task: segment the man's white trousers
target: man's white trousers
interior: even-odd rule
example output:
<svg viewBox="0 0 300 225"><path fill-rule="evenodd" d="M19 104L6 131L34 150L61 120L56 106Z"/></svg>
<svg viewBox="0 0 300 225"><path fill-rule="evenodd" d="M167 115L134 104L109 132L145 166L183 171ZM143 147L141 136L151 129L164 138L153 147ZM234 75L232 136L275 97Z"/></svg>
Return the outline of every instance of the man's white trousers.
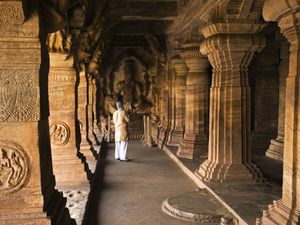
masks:
<svg viewBox="0 0 300 225"><path fill-rule="evenodd" d="M124 160L126 159L126 155L127 151L128 142L122 141L118 141L120 142L116 142L115 145L115 158L117 159Z"/></svg>

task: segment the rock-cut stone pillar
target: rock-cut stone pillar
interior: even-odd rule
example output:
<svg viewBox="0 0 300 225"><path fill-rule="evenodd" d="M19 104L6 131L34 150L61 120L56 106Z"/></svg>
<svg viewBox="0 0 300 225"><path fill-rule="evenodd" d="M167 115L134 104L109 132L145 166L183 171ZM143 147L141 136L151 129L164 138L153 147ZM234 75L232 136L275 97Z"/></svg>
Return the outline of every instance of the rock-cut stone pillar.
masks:
<svg viewBox="0 0 300 225"><path fill-rule="evenodd" d="M207 156L208 136L208 115L209 93L209 72L210 64L206 56L202 55L199 50L200 41L186 43L184 46L184 50L181 54L181 56L184 60L189 70L186 81L185 111L185 130L183 142L180 142L179 148L176 154L180 157L192 159Z"/></svg>
<svg viewBox="0 0 300 225"><path fill-rule="evenodd" d="M264 18L268 21L279 21L278 25L284 35L290 43L289 73L286 82L285 115L284 149L283 162L283 174L282 197L280 200L276 201L265 210L262 219L258 220L258 224L288 224L295 225L300 223L300 169L300 156L299 152L300 146L299 139L300 141L300 76L300 34L300 6L299 2L282 0L267 0L264 5L263 12Z"/></svg>
<svg viewBox="0 0 300 225"><path fill-rule="evenodd" d="M279 95L278 116L278 124L277 137L274 139L272 139L269 148L266 153L266 156L278 160L283 161L284 138L284 133L285 111L285 107L286 85L286 79L288 74L289 54L289 47L288 42L284 39L285 40L281 40L280 49L280 55L281 61L279 67Z"/></svg>
<svg viewBox="0 0 300 225"><path fill-rule="evenodd" d="M93 173L94 173L96 165L96 159L93 153L94 150L88 141L87 129L88 117L87 119L88 113L88 98L87 77L85 67L83 64L81 69L78 73L78 80L77 85L78 83L77 92L77 112L79 127L79 149L80 153L82 153L86 160L89 170Z"/></svg>
<svg viewBox="0 0 300 225"><path fill-rule="evenodd" d="M65 202L60 194L54 189L55 181L52 169L48 119L47 78L47 49L42 46L39 37L40 33L37 1L19 1L0 1L0 118L0 225L26 225L30 224L47 225L58 225L71 224L70 218L65 208ZM23 9L23 4L29 6Z"/></svg>
<svg viewBox="0 0 300 225"><path fill-rule="evenodd" d="M87 132L87 137L90 144L97 153L99 153L100 149L100 146L98 145L98 141L95 136L93 130L93 121L93 102L93 83L92 81L93 79L91 75L90 74L87 78L87 122L86 126Z"/></svg>
<svg viewBox="0 0 300 225"><path fill-rule="evenodd" d="M92 106L93 110L92 112L93 132L95 136L98 143L101 143L101 132L98 126L97 114L98 116L97 109L97 77L96 79L92 79Z"/></svg>
<svg viewBox="0 0 300 225"><path fill-rule="evenodd" d="M53 165L53 169L56 179L56 185L59 190L66 190L82 186L88 185L87 177L83 165L77 156L75 120L75 111L76 107L75 102L75 91L76 71L73 67L73 58L67 58L68 54L64 53L50 53L49 88L49 95L50 113L49 124Z"/></svg>
<svg viewBox="0 0 300 225"><path fill-rule="evenodd" d="M175 74L174 84L172 88L173 97L175 98L173 102L173 111L172 109L173 117L172 126L170 131L168 135L168 145L174 146L178 146L179 144L183 139L184 130L185 112L185 102L186 82L186 78L188 71L188 69L186 65L184 60L177 55L171 59Z"/></svg>
<svg viewBox="0 0 300 225"><path fill-rule="evenodd" d="M206 39L201 44L200 49L201 53L207 55L210 62L213 67L212 83L210 91L210 106L208 158L200 167L196 174L205 181L213 182L215 181L220 182L234 180L250 180L254 177L259 180L260 175L257 168L251 161L251 140L250 113L251 97L248 76L248 66L255 52L261 49L264 45L264 40L255 34L258 31L263 27L259 24L213 24L201 30ZM238 35L233 32L239 31Z"/></svg>

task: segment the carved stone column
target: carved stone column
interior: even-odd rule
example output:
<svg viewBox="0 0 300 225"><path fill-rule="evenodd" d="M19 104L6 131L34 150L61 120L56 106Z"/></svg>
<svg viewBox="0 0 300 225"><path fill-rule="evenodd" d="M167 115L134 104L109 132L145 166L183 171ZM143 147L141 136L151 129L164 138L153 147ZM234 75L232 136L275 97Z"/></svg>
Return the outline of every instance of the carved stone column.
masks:
<svg viewBox="0 0 300 225"><path fill-rule="evenodd" d="M169 114L170 110L170 101L171 97L169 93L170 89L170 85L172 74L171 72L169 63L168 63L165 69L166 71L164 75L163 85L158 89L161 90L160 95L160 126L158 138L158 143L157 143L159 148L162 148L165 143L167 138L167 134L170 128L170 118Z"/></svg>
<svg viewBox="0 0 300 225"><path fill-rule="evenodd" d="M69 54L61 53L50 53L49 89L50 116L49 120L53 167L53 168L57 183L57 188L61 190L65 190L84 185L88 185L87 177L83 165L77 155L76 143L75 114L75 91L76 71L73 67L73 58L66 59Z"/></svg>
<svg viewBox="0 0 300 225"><path fill-rule="evenodd" d="M284 138L284 131L285 111L285 107L286 85L286 79L288 74L289 52L289 46L287 41L286 40L282 40L280 45L280 49L281 61L279 67L279 96L278 117L278 131L277 138L272 140L268 150L267 149L266 156L278 160L283 161Z"/></svg>
<svg viewBox="0 0 300 225"><path fill-rule="evenodd" d="M99 144L101 141L101 134L100 130L98 126L97 113L97 79L92 79L92 93L93 91L92 98L92 104L93 112L92 110L93 126L93 132L96 137L96 140Z"/></svg>
<svg viewBox="0 0 300 225"><path fill-rule="evenodd" d="M20 225L31 224L48 225L71 224L67 217L68 211L64 209L65 203L61 195L54 189L55 181L52 169L48 119L47 82L47 55L46 48L40 44L39 34L39 21L37 5L37 1L23 1L0 1L0 120L0 225ZM23 4L28 4L27 12L24 11ZM29 19L25 22L25 14ZM41 55L46 56L41 59Z"/></svg>
<svg viewBox="0 0 300 225"><path fill-rule="evenodd" d="M207 156L208 134L208 118L209 84L209 69L210 65L207 57L201 54L199 50L200 42L191 42L184 45L184 50L181 55L189 69L186 82L185 111L185 127L184 140L180 144L177 154L180 157L192 159Z"/></svg>
<svg viewBox="0 0 300 225"><path fill-rule="evenodd" d="M87 138L90 143L95 151L98 153L100 149L100 146L98 145L98 141L97 141L93 132L93 88L92 77L90 74L87 78L87 118L87 122L86 126L87 132Z"/></svg>
<svg viewBox="0 0 300 225"><path fill-rule="evenodd" d="M172 64L174 68L175 74L174 84L172 92L175 99L174 98L173 113L173 121L172 125L171 130L169 133L168 140L168 145L174 146L178 146L179 144L183 139L184 128L185 110L185 102L186 82L186 78L188 71L188 69L183 59L178 56L179 55L172 57Z"/></svg>
<svg viewBox="0 0 300 225"><path fill-rule="evenodd" d="M209 141L208 158L200 167L196 174L204 180L211 182L216 181L220 182L232 180L250 180L254 177L258 179L260 176L257 168L251 161L251 147L250 106L250 89L248 79L248 66L255 52L261 49L264 45L263 39L254 34L263 27L259 24L233 24L212 24L202 30L202 32L206 38L202 43L200 47L201 53L207 55L213 67L212 83L210 95Z"/></svg>
<svg viewBox="0 0 300 225"><path fill-rule="evenodd" d="M278 24L282 32L291 44L290 49L289 73L286 81L285 116L284 148L283 167L283 175L282 198L279 200L272 203L264 213L263 218L257 224L290 224L295 225L300 223L300 173L299 175L300 168L299 139L300 119L299 121L300 109L300 63L299 59L300 55L300 47L299 49L300 39L299 35L300 31L300 6L299 2L280 0L267 0L265 2L263 11L264 17L267 21L279 21Z"/></svg>
<svg viewBox="0 0 300 225"><path fill-rule="evenodd" d="M88 94L87 83L87 78L85 68L82 68L80 72L79 73L79 79L77 92L78 94L78 106L77 113L80 132L79 135L80 142L79 147L80 151L84 156L88 165L89 169L92 173L95 171L96 161L92 151L94 151L90 144L88 143L87 138L87 104L88 99L87 98Z"/></svg>

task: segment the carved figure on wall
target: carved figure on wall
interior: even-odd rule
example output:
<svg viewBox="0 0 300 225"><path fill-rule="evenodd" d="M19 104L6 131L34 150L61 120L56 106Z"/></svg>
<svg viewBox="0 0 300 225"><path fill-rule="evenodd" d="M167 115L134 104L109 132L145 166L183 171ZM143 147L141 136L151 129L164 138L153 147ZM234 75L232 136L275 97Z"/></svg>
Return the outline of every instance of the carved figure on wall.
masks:
<svg viewBox="0 0 300 225"><path fill-rule="evenodd" d="M150 113L151 108L153 104L147 100L145 94L149 94L149 82L144 80L144 88L142 83L137 79L138 74L136 74L137 71L135 67L135 60L126 60L123 66L123 70L121 74L115 73L116 79L115 77L114 93L119 99L123 101L124 105L124 109L132 114L145 114Z"/></svg>
<svg viewBox="0 0 300 225"><path fill-rule="evenodd" d="M15 191L26 182L26 179L29 175L28 160L21 146L11 142L5 141L0 141L0 195L3 192L8 193L6 192Z"/></svg>
<svg viewBox="0 0 300 225"><path fill-rule="evenodd" d="M63 122L58 122L51 125L50 126L50 133L51 143L57 146L63 146L67 144L69 140L70 134L70 130L68 126L68 125Z"/></svg>

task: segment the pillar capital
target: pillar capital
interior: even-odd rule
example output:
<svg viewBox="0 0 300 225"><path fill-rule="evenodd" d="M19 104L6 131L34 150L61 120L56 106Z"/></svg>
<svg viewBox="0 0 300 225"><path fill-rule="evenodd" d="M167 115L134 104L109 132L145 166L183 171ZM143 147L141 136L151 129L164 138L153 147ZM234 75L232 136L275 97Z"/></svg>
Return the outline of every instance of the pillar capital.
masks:
<svg viewBox="0 0 300 225"><path fill-rule="evenodd" d="M263 16L266 21L276 21L278 22L281 18L285 16L293 13L297 11L299 11L299 1L295 0L265 0L263 8Z"/></svg>
<svg viewBox="0 0 300 225"><path fill-rule="evenodd" d="M200 41L195 41L191 42L188 42L183 45L184 49L180 55L184 60L188 68L190 73L202 72L206 72L209 69L210 65L209 60L208 62L207 56L203 55L200 51Z"/></svg>
<svg viewBox="0 0 300 225"><path fill-rule="evenodd" d="M291 44L291 50L293 50L295 46L297 51L298 50L298 46L300 39L299 33L300 29L300 11L299 11L292 14L289 14L285 16L280 19L278 24L283 34Z"/></svg>
<svg viewBox="0 0 300 225"><path fill-rule="evenodd" d="M219 34L253 34L257 33L262 30L265 26L267 24L255 23L243 23L239 21L230 21L232 22L222 23L217 23L211 24L207 26L200 30L200 31L203 35L206 38Z"/></svg>
<svg viewBox="0 0 300 225"><path fill-rule="evenodd" d="M182 59L179 55L175 55L177 56L174 56L171 60L177 76L185 76L188 72L188 68L185 63L184 59Z"/></svg>
<svg viewBox="0 0 300 225"><path fill-rule="evenodd" d="M250 33L246 34L239 34L235 33L231 34L227 33L223 34L215 34L207 38L201 42L200 49L201 53L208 56L213 53L218 51L227 52L249 52L253 53L261 50L264 48L265 44L264 38L262 36L256 35ZM245 59L240 59L240 61L232 61L232 63L240 63ZM247 61L243 66L248 66L249 61ZM223 54L225 55L218 57L226 58L227 54ZM216 64L215 60L211 60L211 64L212 63ZM219 62L220 65L225 62ZM234 59L237 60L239 59Z"/></svg>

